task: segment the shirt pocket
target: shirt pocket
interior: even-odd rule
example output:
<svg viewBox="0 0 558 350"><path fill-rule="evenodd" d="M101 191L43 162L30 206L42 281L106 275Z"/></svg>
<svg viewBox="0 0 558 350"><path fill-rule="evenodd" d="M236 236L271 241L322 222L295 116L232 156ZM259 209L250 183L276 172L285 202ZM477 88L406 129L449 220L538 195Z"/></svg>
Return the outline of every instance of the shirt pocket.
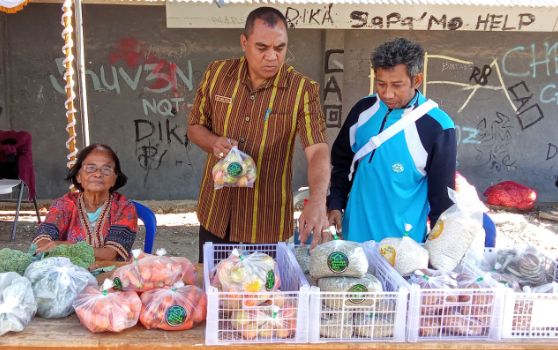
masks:
<svg viewBox="0 0 558 350"><path fill-rule="evenodd" d="M283 152L284 148L288 143L289 138L292 132L296 130L296 120L293 121L292 113L284 111L272 111L267 118L267 135L266 148ZM284 147L279 149L275 147Z"/></svg>

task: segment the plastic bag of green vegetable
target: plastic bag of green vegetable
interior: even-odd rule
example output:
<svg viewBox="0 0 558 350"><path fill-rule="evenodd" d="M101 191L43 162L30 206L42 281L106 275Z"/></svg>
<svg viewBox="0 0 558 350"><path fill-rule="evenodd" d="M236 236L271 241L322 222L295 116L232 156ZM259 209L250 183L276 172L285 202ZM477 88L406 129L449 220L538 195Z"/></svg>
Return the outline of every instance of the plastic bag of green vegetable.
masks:
<svg viewBox="0 0 558 350"><path fill-rule="evenodd" d="M50 257L33 263L25 270L25 275L31 282L33 290L38 306L37 314L42 317L47 318L59 318L68 316L74 311L72 304L74 300L86 286L97 286L95 277L84 268L72 264L68 258L60 257Z"/></svg>
<svg viewBox="0 0 558 350"><path fill-rule="evenodd" d="M6 273L0 273L0 336L10 331L17 332L22 331L31 321L37 310L37 306L29 280L14 272L8 272Z"/></svg>
<svg viewBox="0 0 558 350"><path fill-rule="evenodd" d="M92 247L85 242L78 242L74 244L61 244L52 249L45 253L45 257L65 257L69 259L73 264L81 267L86 269L90 267L95 261L94 251Z"/></svg>

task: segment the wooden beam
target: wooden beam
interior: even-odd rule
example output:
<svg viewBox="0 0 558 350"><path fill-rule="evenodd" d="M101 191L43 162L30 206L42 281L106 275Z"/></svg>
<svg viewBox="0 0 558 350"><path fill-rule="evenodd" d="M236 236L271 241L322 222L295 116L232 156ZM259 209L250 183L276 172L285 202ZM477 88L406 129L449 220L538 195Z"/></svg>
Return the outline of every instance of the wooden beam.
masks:
<svg viewBox="0 0 558 350"><path fill-rule="evenodd" d="M111 5L124 5L147 6L165 6L165 0L82 0L82 4L86 5L90 4ZM64 0L30 0L30 3L43 3L62 4Z"/></svg>

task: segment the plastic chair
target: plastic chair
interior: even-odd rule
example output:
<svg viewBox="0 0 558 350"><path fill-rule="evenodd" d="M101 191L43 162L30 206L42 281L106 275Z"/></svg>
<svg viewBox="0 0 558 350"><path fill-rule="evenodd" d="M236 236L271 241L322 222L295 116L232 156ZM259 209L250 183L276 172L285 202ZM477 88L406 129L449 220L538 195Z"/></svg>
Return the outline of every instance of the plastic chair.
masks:
<svg viewBox="0 0 558 350"><path fill-rule="evenodd" d="M138 217L144 224L146 232L145 242L144 247L144 252L148 253L152 253L153 245L156 233L157 226L157 222L156 217L152 210L148 207L136 201L131 201L135 206L137 213Z"/></svg>
<svg viewBox="0 0 558 350"><path fill-rule="evenodd" d="M16 229L19 217L20 207L21 209L21 203L33 203L39 225L41 222L40 216L35 196L30 200L23 200L23 194L27 186L25 184L22 180L16 179L0 179L0 195L10 194L10 198L6 199L0 199L0 202L16 203L16 210L14 220L12 226L12 230L10 239L14 242L16 235ZM17 195L17 199L12 199L11 196L14 188L18 188Z"/></svg>

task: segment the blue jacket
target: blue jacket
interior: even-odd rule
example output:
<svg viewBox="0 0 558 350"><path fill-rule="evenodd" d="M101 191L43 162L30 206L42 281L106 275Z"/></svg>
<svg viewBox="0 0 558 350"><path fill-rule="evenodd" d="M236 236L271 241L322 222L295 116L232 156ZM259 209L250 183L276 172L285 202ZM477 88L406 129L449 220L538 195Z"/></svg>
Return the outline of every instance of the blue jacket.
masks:
<svg viewBox="0 0 558 350"><path fill-rule="evenodd" d="M456 154L457 145L454 124L450 117L439 108L433 109L410 126L394 136L358 162L352 182L348 177L353 156L371 138L390 126L401 118L405 109L390 110L375 94L362 99L353 106L332 147L332 174L330 192L328 199L328 209L345 210L343 221L343 234L346 239L359 242L370 240L379 241L387 237L400 237L404 232L405 224L412 224L410 236L418 242L424 241L427 230L427 216L433 226L441 213L453 204L448 196L447 188L455 188ZM418 90L406 108L415 108L427 100Z"/></svg>

